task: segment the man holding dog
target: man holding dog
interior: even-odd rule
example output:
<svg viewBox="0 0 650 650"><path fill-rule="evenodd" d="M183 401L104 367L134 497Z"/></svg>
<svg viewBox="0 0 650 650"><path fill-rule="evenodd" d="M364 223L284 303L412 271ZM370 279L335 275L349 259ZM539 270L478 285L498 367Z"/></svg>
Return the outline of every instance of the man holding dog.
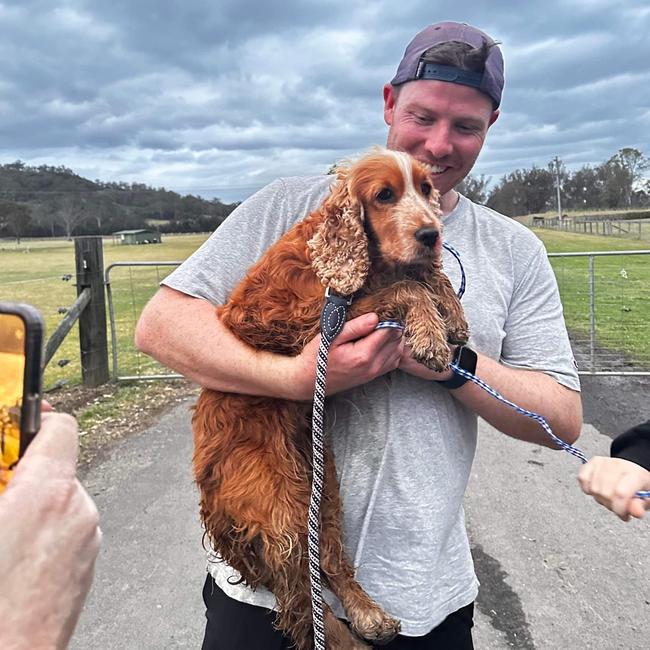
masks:
<svg viewBox="0 0 650 650"><path fill-rule="evenodd" d="M343 502L346 548L365 590L402 623L402 633L386 647L394 649L472 648L472 608L478 589L464 523L462 503L476 446L477 414L510 437L554 447L539 425L502 404L475 385L447 371L437 374L414 361L398 330L376 330L377 314L368 314L348 322L330 350L328 377L328 413ZM498 119L503 85L503 59L497 43L478 29L459 23L440 23L427 27L410 42L393 80L383 88L389 148L404 150L433 167L433 183L440 193L445 240L459 250L469 286L462 302L471 332L469 347L449 350L457 363L524 408L543 414L557 435L570 443L578 437L582 421L579 387L554 277L540 240L516 222L468 200L454 189L472 169L491 125ZM222 303L249 266L294 223L316 208L328 193L332 177L277 180L241 205L193 256L167 278L142 315L136 335L137 347L201 385L220 390L309 401L313 393L318 338L308 344L297 358L250 350L215 318L214 305ZM221 562L211 562L204 592L208 621L203 649L289 648L289 642L272 628L273 594L237 584L233 570ZM445 259L445 269L457 288L460 273L452 257Z"/></svg>

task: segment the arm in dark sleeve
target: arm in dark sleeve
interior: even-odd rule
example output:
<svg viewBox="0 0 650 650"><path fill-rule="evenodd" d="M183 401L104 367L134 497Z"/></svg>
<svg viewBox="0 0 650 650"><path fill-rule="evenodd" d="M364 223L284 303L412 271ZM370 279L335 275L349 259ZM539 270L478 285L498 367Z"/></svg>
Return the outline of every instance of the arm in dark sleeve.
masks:
<svg viewBox="0 0 650 650"><path fill-rule="evenodd" d="M644 423L630 429L613 440L611 447L611 456L624 459L635 463L650 471L650 419Z"/></svg>

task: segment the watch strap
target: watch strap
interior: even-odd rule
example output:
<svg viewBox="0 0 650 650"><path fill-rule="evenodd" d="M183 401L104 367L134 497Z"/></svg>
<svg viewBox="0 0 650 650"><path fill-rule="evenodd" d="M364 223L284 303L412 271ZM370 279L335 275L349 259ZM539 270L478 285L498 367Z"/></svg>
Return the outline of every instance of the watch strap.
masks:
<svg viewBox="0 0 650 650"><path fill-rule="evenodd" d="M472 374L475 374L477 363L477 356L476 352L467 346L459 346L456 350L453 357L452 362L460 368ZM455 373L449 380L439 381L436 383L448 389L455 389L460 387L466 383L469 379L459 374Z"/></svg>

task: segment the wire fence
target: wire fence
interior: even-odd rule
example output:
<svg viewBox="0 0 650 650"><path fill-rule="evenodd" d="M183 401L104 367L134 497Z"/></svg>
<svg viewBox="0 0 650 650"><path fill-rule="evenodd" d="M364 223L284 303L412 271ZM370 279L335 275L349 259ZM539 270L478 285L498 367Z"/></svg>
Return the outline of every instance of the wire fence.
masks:
<svg viewBox="0 0 650 650"><path fill-rule="evenodd" d="M9 270L3 269L0 284L0 301L28 302L38 308L44 318L46 335L51 334L64 317L68 309L78 296L74 282L75 272L74 256L70 258L69 266L62 267L61 272L55 275L39 273L38 267L34 268L29 279L17 280ZM79 332L78 325L75 325L63 342L45 371L43 382L45 390L64 385L74 385L80 383L82 374L80 356Z"/></svg>
<svg viewBox="0 0 650 650"><path fill-rule="evenodd" d="M66 318L70 317L70 308L77 299L75 249L75 242L64 239L32 239L22 239L19 244L12 240L0 240L0 300L27 302L39 309L45 320L46 339L49 339ZM119 295L117 316L118 320L130 319L128 334L124 330L118 342L121 348L121 361L128 372L147 374L147 366L155 363L134 350L132 339L135 323L145 302L157 290L157 282L171 270L163 267L139 278L134 273L116 276L114 280ZM110 360L110 335L93 334L90 341L85 337L84 366L82 370L78 322L75 323L45 369L43 385L46 391L63 386L74 386L81 383L84 373L99 372L100 367L95 365L93 352L108 343ZM109 238L104 238L103 247L105 261L104 267L112 262L127 259L157 259L161 251L164 259L184 259L204 242L207 235L175 235L166 235L162 244L136 247L117 245ZM131 284L136 295L122 305L122 294L130 296Z"/></svg>
<svg viewBox="0 0 650 650"><path fill-rule="evenodd" d="M581 374L650 375L650 251L607 252L548 254L557 278L575 357ZM115 378L133 378L151 379L176 376L159 364L136 351L133 342L133 332L141 309L155 291L161 279L179 262L125 263L119 265L120 282L110 281L109 312L111 316L111 329L115 330L113 350L113 373ZM111 270L111 277L117 274Z"/></svg>
<svg viewBox="0 0 650 650"><path fill-rule="evenodd" d="M650 240L650 219L625 220L621 219L582 219L578 217L570 218L538 218L532 220L533 227L549 229L575 233L641 240Z"/></svg>
<svg viewBox="0 0 650 650"><path fill-rule="evenodd" d="M565 317L578 367L582 374L650 375L650 250L636 251L587 252L581 253L553 253L549 256L557 278L563 305Z"/></svg>
<svg viewBox="0 0 650 650"><path fill-rule="evenodd" d="M574 352L581 374L650 375L650 250L638 251L548 254L557 278ZM181 262L175 261L154 261L150 262L120 262L106 267L105 278L107 286L107 312L109 316L109 350L113 380L172 378L179 376L136 349L133 340L136 323L147 301L155 294L160 282ZM69 254L58 265L48 264L48 272L44 273L25 254L23 268L3 269L0 275L0 299L33 303L43 314L49 334L55 329L76 297L74 282L74 263ZM59 385L80 383L81 378L78 327L75 325L46 369L44 383L46 389Z"/></svg>

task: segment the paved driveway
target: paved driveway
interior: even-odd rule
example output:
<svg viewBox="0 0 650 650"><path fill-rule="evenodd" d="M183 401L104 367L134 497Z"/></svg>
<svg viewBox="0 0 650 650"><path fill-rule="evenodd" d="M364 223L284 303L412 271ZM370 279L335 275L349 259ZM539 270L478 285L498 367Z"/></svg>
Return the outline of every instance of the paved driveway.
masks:
<svg viewBox="0 0 650 650"><path fill-rule="evenodd" d="M556 452L513 441L482 423L478 454L466 503L467 522L481 584L475 634L477 650L520 648L527 650L631 650L647 648L650 637L650 527L646 521L625 524L581 494L575 480L579 461L564 452ZM87 472L84 481L99 506L104 539L95 582L72 643L73 650L158 650L200 647L204 618L200 593L205 573L196 495L190 476L191 446L188 405L180 405L162 417L156 426L115 443ZM607 452L610 439L587 424L579 445L589 455Z"/></svg>

